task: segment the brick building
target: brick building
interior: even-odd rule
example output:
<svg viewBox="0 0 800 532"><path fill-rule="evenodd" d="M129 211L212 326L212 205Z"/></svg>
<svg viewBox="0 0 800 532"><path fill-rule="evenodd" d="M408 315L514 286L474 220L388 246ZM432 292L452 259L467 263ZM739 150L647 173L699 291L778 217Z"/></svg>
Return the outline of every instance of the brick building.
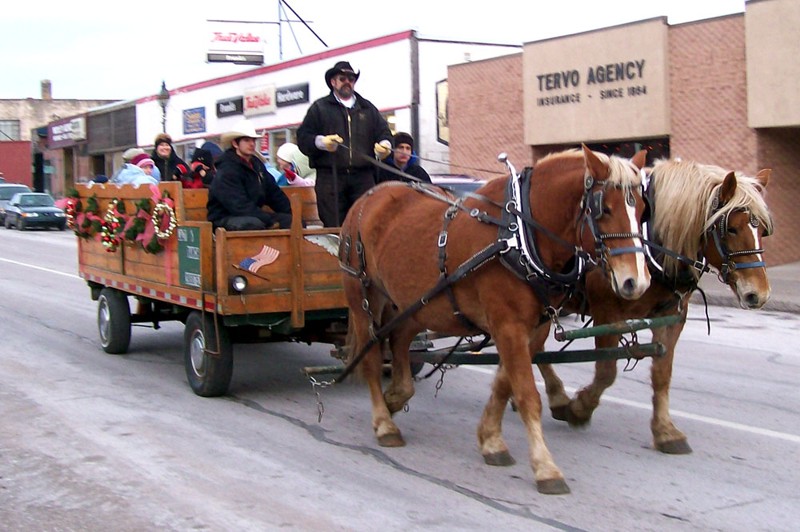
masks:
<svg viewBox="0 0 800 532"><path fill-rule="evenodd" d="M529 165L544 154L585 143L597 150L629 156L642 147L648 148L651 158L671 156L722 166L753 175L761 168L773 168L767 197L776 225L776 233L764 242L770 266L800 260L800 234L793 231L795 206L800 202L800 181L795 175L800 163L800 105L796 87L800 74L800 42L793 33L800 24L800 3L793 0L748 0L745 13L672 26L663 17L559 38L524 44L523 53L448 67L448 103L451 163L453 167L474 169L470 173L491 177L503 168L491 166L499 152L507 152L517 167Z"/></svg>
<svg viewBox="0 0 800 532"><path fill-rule="evenodd" d="M94 107L109 103L111 100L52 99L52 82L44 79L41 83L41 98L9 99L0 99L0 171L4 174L7 181L26 184L37 190L51 190L50 177L54 171L41 155L41 147L47 135L47 125L63 117L74 116Z"/></svg>

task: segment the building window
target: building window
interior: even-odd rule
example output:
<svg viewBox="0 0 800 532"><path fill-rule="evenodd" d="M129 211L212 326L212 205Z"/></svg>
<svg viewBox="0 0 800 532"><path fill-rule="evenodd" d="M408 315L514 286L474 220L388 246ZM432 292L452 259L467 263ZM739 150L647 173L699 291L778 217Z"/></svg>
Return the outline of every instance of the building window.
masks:
<svg viewBox="0 0 800 532"><path fill-rule="evenodd" d="M20 120L0 120L0 141L16 141L21 140L20 135Z"/></svg>

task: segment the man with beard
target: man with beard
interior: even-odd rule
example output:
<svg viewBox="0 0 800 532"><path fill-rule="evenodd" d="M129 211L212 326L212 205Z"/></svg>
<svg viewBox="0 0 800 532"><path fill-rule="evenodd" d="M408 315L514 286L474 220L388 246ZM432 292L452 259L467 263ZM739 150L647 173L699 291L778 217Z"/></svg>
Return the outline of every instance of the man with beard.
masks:
<svg viewBox="0 0 800 532"><path fill-rule="evenodd" d="M375 168L367 158L373 154L380 159L385 159L391 152L391 131L386 121L375 106L353 90L361 72L355 72L349 62L339 61L325 73L326 84L331 90L328 95L315 101L309 108L303 121L297 132L297 142L302 152L308 156L311 167L317 170L315 188L319 215L325 226L332 227L340 226L353 203L375 184ZM346 145L338 150L340 143Z"/></svg>

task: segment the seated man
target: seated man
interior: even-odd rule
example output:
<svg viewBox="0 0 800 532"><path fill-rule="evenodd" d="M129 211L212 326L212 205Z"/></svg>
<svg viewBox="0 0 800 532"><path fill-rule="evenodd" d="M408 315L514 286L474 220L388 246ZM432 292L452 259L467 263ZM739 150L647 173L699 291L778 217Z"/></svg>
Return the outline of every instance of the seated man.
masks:
<svg viewBox="0 0 800 532"><path fill-rule="evenodd" d="M420 182L431 183L431 178L427 172L419 163L418 157L413 153L414 143L413 137L409 134L404 132L397 132L394 136L394 150L391 156L384 161L387 165L391 166L402 172L411 176ZM379 168L376 177L376 183L395 180L398 181L411 181L411 179L397 174L383 168Z"/></svg>
<svg viewBox="0 0 800 532"><path fill-rule="evenodd" d="M214 228L222 227L230 231L281 228L290 228L292 217L289 199L267 172L265 166L256 155L256 139L260 137L253 127L245 121L231 131L224 133L221 138L221 147L225 150L216 163L216 175L210 185L207 205L208 217ZM269 213L260 208L266 205L275 212Z"/></svg>

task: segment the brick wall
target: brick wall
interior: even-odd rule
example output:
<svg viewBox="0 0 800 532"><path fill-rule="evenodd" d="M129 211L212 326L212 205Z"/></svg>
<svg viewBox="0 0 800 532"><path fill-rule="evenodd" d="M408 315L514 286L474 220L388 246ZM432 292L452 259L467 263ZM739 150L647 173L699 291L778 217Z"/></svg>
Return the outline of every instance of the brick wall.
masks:
<svg viewBox="0 0 800 532"><path fill-rule="evenodd" d="M798 231L797 207L800 203L800 180L798 174L800 161L800 128L774 128L758 130L758 168L771 168L772 172L766 195L767 201L770 207L775 225L775 233L764 241L767 264L774 265L800 261L800 231Z"/></svg>
<svg viewBox="0 0 800 532"><path fill-rule="evenodd" d="M493 178L505 175L504 167L495 158L502 152L507 153L511 162L519 169L532 164L531 149L524 144L523 116L522 53L448 67L448 111L450 131L450 151L451 173L465 173L485 178Z"/></svg>
<svg viewBox="0 0 800 532"><path fill-rule="evenodd" d="M757 130L747 127L746 50L744 16L736 15L670 27L669 34L671 131L670 140L671 155L718 165L753 175L761 168L773 168L767 198L776 226L775 234L764 242L768 264L775 265L800 260L800 234L791 231L796 208L800 201L800 182L793 176L800 165L800 154L797 149L800 138L800 128L780 128Z"/></svg>

